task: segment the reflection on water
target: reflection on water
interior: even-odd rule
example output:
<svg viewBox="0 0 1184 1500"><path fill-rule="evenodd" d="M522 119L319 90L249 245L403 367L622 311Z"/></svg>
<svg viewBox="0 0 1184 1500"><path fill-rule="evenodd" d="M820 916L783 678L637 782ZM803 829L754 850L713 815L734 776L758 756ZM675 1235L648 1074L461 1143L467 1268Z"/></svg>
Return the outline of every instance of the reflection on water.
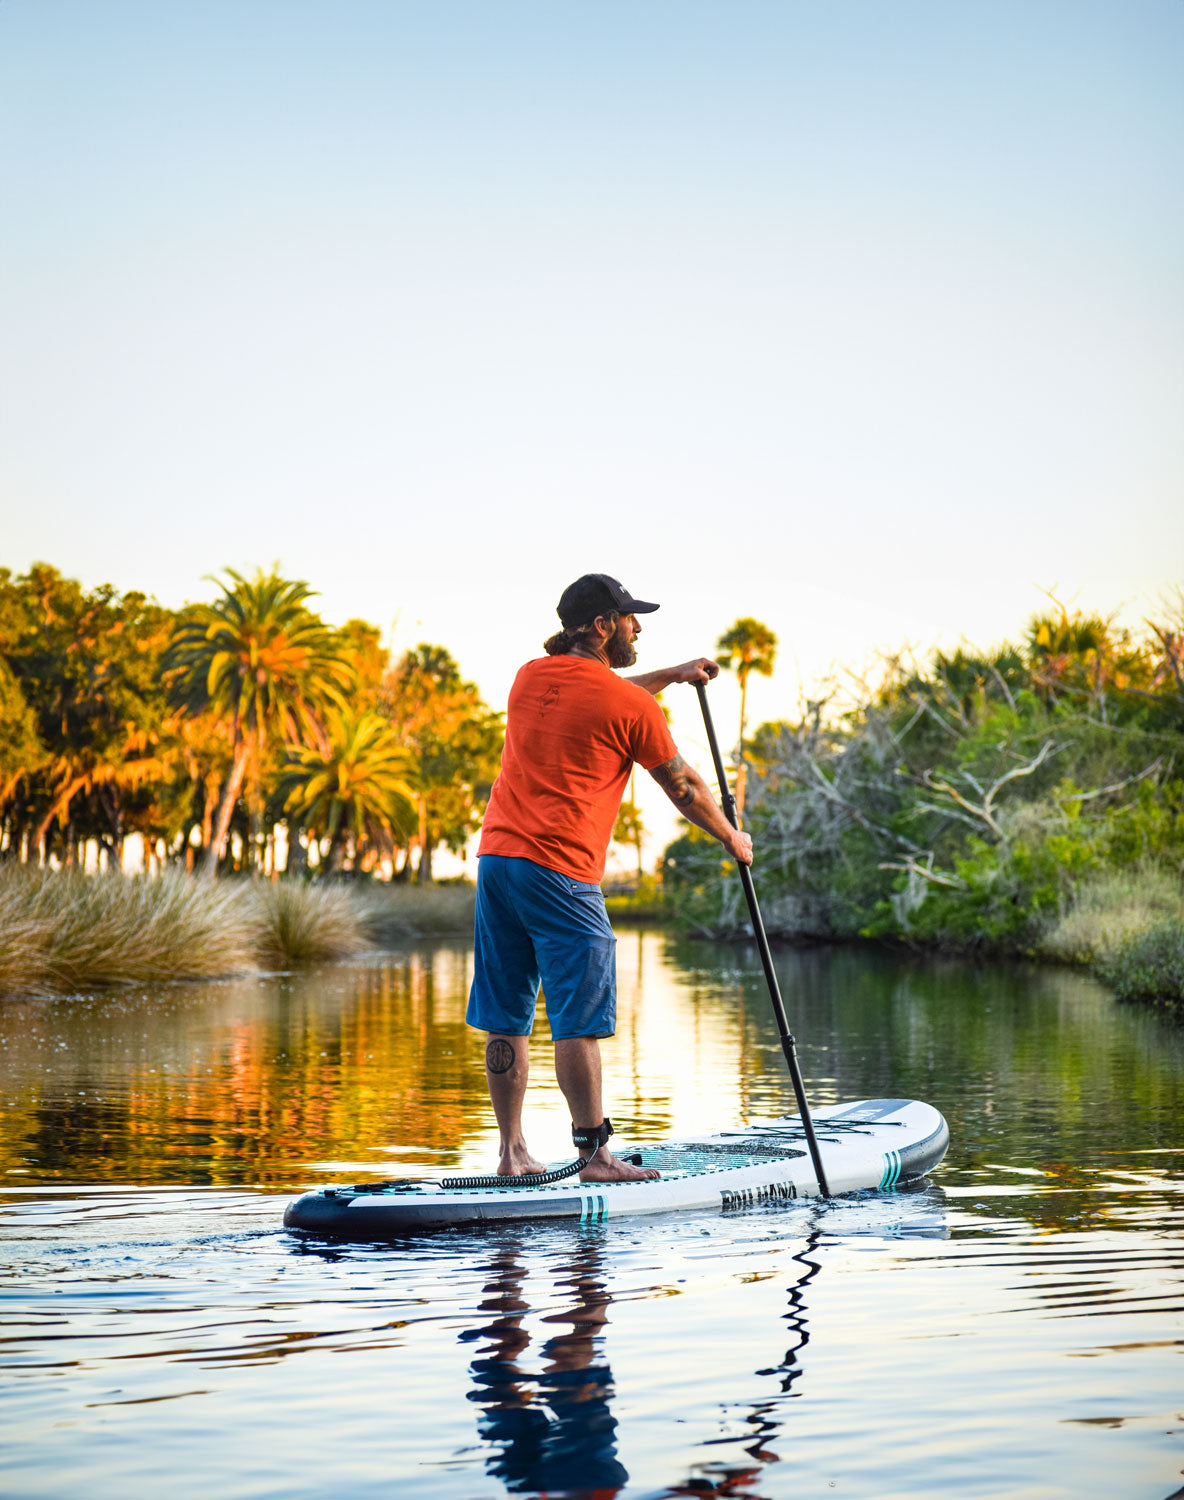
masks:
<svg viewBox="0 0 1184 1500"><path fill-rule="evenodd" d="M448 1162L483 1120L483 1064L462 1016L470 954L464 945L440 944L385 964L327 969L314 974L110 994L64 1001L19 1001L0 1006L0 1035L10 1091L0 1133L5 1169L38 1180L289 1184L314 1161L354 1161L360 1145L413 1143L418 1154Z"/></svg>
<svg viewBox="0 0 1184 1500"><path fill-rule="evenodd" d="M617 1422L612 1413L613 1383L606 1338L612 1301L601 1236L594 1230L575 1231L567 1263L550 1268L561 1306L540 1319L547 1336L535 1351L525 1320L532 1307L524 1294L529 1272L521 1241L509 1244L504 1236L488 1262L480 1310L492 1320L460 1333L462 1343L480 1341L469 1368L473 1385L467 1396L480 1410L478 1434L490 1448L484 1467L513 1493L592 1494L607 1500L621 1492L629 1477L617 1454ZM753 1400L745 1418L744 1461L705 1465L697 1489L666 1489L666 1495L701 1493L708 1482L716 1495L742 1493L736 1486L753 1480L763 1465L778 1458L769 1446L782 1428L781 1403L803 1370L799 1357L809 1339L805 1295L808 1284L822 1267L811 1255L821 1236L814 1231L790 1259L801 1271L788 1285L788 1310L783 1314L793 1338L778 1364L754 1373L777 1380L779 1395Z"/></svg>
<svg viewBox="0 0 1184 1500"><path fill-rule="evenodd" d="M196 1183L294 1188L322 1181L489 1164L496 1136L485 1090L481 1039L463 1024L471 952L465 944L437 942L375 962L295 976L71 999L0 1003L4 1096L0 1119L0 1173L9 1182ZM783 990L814 1102L887 1094L930 1099L950 1119L955 1180L998 1182L1009 1174L1039 1173L1042 1210L1053 1225L1113 1211L1093 1190L1097 1167L1153 1185L1158 1169L1180 1145L1178 1122L1184 1111L1184 1034L1151 1013L1119 1007L1097 985L1075 974L1044 970L913 963L876 953L787 951L779 957ZM740 949L627 932L620 943L619 1035L604 1047L612 1114L635 1139L724 1128L792 1109L792 1096L755 955ZM536 1149L556 1159L571 1152L564 1109L555 1086L544 1019L533 1040L529 1123Z"/></svg>
<svg viewBox="0 0 1184 1500"><path fill-rule="evenodd" d="M537 1371L533 1374L528 1365L531 1337L522 1325L529 1306L522 1294L528 1273L519 1246L503 1245L488 1263L480 1311L491 1315L490 1323L462 1332L461 1341L481 1340L469 1367L473 1384L467 1398L480 1409L479 1434L494 1451L486 1459L486 1470L515 1493L534 1490L565 1491L576 1486L615 1496L629 1477L616 1456L616 1421L611 1414L612 1380L603 1335L612 1299L601 1271L601 1251L595 1240L577 1231L570 1262L556 1276L555 1287L567 1305L543 1318L549 1334L535 1356Z"/></svg>
<svg viewBox="0 0 1184 1500"><path fill-rule="evenodd" d="M818 1102L888 1093L930 1098L951 1119L951 1157L923 1192L785 1205L738 1215L450 1234L389 1247L311 1245L279 1228L287 1189L336 1178L485 1165L493 1143L479 1041L462 1025L468 948L442 943L307 976L0 1006L0 1161L4 1174L1 1361L8 1417L0 1487L15 1496L391 1494L478 1500L508 1494L663 1497L1127 1495L1167 1500L1184 1467L1178 1355L1183 1347L1182 1034L1069 973L921 964L865 953L781 954L781 977L811 1093ZM743 951L629 933L621 941L620 1034L606 1049L608 1092L627 1135L695 1133L784 1112L792 1097L754 959ZM530 1099L531 1136L552 1157L568 1151L567 1123L540 1035Z"/></svg>

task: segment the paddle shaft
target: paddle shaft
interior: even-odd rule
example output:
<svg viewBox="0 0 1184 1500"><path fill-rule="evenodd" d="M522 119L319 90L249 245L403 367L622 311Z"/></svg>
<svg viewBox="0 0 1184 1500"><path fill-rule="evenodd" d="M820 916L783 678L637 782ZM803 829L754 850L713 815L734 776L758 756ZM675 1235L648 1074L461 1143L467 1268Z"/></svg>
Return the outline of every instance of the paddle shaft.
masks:
<svg viewBox="0 0 1184 1500"><path fill-rule="evenodd" d="M813 1126L797 1055L795 1040L790 1031L757 898L751 870L747 864L738 861L741 880L769 993L779 1030L782 1049L788 1066L821 1196L831 1196ZM696 687L720 790L723 812L734 828L739 828L735 799L730 790L707 699L705 684L699 683Z"/></svg>

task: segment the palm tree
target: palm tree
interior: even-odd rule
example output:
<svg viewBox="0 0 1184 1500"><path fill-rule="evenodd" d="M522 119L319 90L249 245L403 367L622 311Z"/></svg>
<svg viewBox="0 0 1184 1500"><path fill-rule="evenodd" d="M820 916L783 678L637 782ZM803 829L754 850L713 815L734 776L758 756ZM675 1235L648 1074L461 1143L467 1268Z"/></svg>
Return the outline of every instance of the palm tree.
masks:
<svg viewBox="0 0 1184 1500"><path fill-rule="evenodd" d="M772 676L776 654L777 636L768 626L751 617L742 617L717 641L717 657L722 667L735 670L740 684L740 704L737 788L736 798L738 814L742 814L745 800L747 767L744 758L744 743L746 723L746 695L748 678L754 671L766 677Z"/></svg>
<svg viewBox="0 0 1184 1500"><path fill-rule="evenodd" d="M38 732L35 713L26 700L20 683L0 654L0 813L4 810L15 794L20 783L42 767L50 757Z"/></svg>
<svg viewBox="0 0 1184 1500"><path fill-rule="evenodd" d="M150 749L145 735L133 731L128 733L123 744L113 751L101 752L88 748L53 757L49 764L46 779L50 800L48 807L30 836L30 848L37 850L39 859L44 863L47 851L47 836L54 821L65 827L71 805L80 793L90 794L102 789L128 791L163 778L167 770L164 760ZM112 829L112 840L99 839L118 865L122 869L123 833ZM68 863L74 858L72 842L68 851Z"/></svg>
<svg viewBox="0 0 1184 1500"><path fill-rule="evenodd" d="M323 716L328 708L341 704L352 675L336 634L306 607L312 592L306 583L259 570L251 580L228 568L220 599L189 608L173 636L165 659L181 701L192 713L211 711L230 728L231 760L201 872L212 879L220 861L234 808L250 765L260 765L269 739L293 743L302 736L315 742L323 741Z"/></svg>
<svg viewBox="0 0 1184 1500"><path fill-rule="evenodd" d="M376 712L357 715L337 714L329 722L327 744L294 749L279 787L287 808L317 835L329 837L327 864L331 870L339 864L342 837L347 831L353 835L356 849L364 840L376 845L401 843L418 827L417 792L413 782L413 757L400 743L390 724Z"/></svg>
<svg viewBox="0 0 1184 1500"><path fill-rule="evenodd" d="M419 818L415 842L420 850L416 878L420 884L431 883L433 851L441 843L454 850L462 850L475 827L498 771L503 735L501 717L489 712L475 684L463 680L458 665L447 649L426 642L407 652L385 681L380 708L412 755L419 794Z"/></svg>
<svg viewBox="0 0 1184 1500"><path fill-rule="evenodd" d="M1058 612L1034 617L1028 626L1027 643L1032 683L1047 706L1066 696L1092 699L1094 708L1105 722L1107 692L1150 686L1148 664L1144 654L1112 619L1068 610L1054 599Z"/></svg>

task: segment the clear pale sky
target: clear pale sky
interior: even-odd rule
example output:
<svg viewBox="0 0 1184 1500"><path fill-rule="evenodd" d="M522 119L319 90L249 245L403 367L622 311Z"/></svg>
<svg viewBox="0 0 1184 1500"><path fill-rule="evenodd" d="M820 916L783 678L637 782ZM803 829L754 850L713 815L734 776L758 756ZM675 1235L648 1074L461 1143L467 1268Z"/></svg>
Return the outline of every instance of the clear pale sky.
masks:
<svg viewBox="0 0 1184 1500"><path fill-rule="evenodd" d="M389 629L396 649L426 638L447 645L495 706L553 625L557 593L578 572L606 569L664 609L644 622L643 667L704 652L739 614L765 619L782 640L778 674L753 686L753 717L788 716L834 664L862 667L879 652L1015 636L1051 589L1068 602L1138 623L1184 575L1184 6L1174 0L688 1L480 0L202 3L0 2L0 563L20 570L40 558L85 581L145 589L170 606L213 593L205 574L274 563L312 583L330 620L359 614ZM699 755L692 694L674 719L687 751ZM736 711L730 685L716 690L721 721Z"/></svg>

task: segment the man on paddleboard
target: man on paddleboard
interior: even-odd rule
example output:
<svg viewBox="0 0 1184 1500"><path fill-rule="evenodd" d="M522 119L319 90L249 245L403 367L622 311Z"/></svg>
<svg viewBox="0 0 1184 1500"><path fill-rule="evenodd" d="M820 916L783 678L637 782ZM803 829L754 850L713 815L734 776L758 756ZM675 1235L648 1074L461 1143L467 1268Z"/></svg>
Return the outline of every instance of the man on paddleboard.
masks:
<svg viewBox="0 0 1184 1500"><path fill-rule="evenodd" d="M572 1114L574 1143L588 1162L580 1175L586 1182L655 1178L658 1173L616 1158L606 1146L612 1131L603 1109L599 1041L614 1034L616 1018L615 943L600 886L614 823L633 763L647 769L684 817L719 840L732 858L752 864L751 838L731 826L701 778L679 755L654 694L674 683L704 683L718 675L718 663L704 657L623 680L614 673L635 663L639 618L660 606L633 598L618 581L604 574L586 574L563 591L557 611L563 628L544 643L546 655L522 666L510 692L501 769L488 803L479 848L473 983L467 1008L467 1024L487 1032L486 1075L500 1136L499 1175L522 1175L546 1171L527 1149L522 1130L522 1108L528 1080L528 1046L541 980L553 1038L557 1079Z"/></svg>

